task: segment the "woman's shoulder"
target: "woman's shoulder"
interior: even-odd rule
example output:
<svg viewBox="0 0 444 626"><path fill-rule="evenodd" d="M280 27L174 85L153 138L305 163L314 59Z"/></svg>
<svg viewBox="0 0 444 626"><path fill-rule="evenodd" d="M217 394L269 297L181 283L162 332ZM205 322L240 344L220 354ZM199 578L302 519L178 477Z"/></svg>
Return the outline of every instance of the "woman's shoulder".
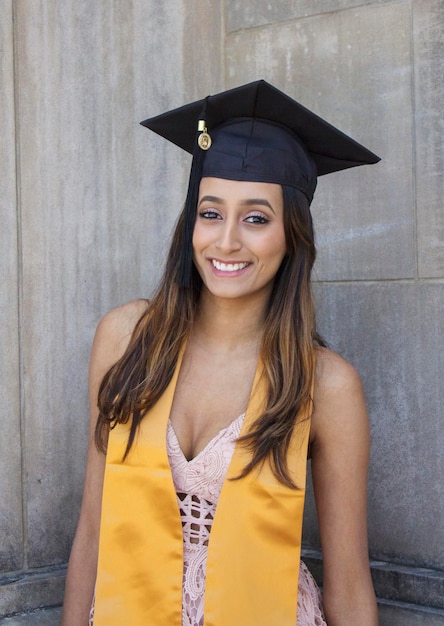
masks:
<svg viewBox="0 0 444 626"><path fill-rule="evenodd" d="M150 304L147 300L140 299L131 301L110 310L100 320L98 326L98 330L118 336L122 336L131 335L137 323Z"/></svg>
<svg viewBox="0 0 444 626"><path fill-rule="evenodd" d="M147 300L135 300L122 305L108 311L100 320L98 324L94 340L92 356L105 364L109 366L119 360L127 348L136 325L150 304Z"/></svg>
<svg viewBox="0 0 444 626"><path fill-rule="evenodd" d="M319 347L316 351L315 391L319 394L339 392L362 386L361 379L359 374L353 365L340 355L329 348Z"/></svg>
<svg viewBox="0 0 444 626"><path fill-rule="evenodd" d="M314 405L312 417L312 438L329 442L336 440L339 433L354 433L359 435L368 431L368 419L362 383L357 370L345 359L333 351L325 348L318 348L317 353L314 398Z"/></svg>

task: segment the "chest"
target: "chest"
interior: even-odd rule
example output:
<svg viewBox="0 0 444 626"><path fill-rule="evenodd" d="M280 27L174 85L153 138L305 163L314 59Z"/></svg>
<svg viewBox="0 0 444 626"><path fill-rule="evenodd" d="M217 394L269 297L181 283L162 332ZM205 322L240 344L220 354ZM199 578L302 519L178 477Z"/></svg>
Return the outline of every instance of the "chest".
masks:
<svg viewBox="0 0 444 626"><path fill-rule="evenodd" d="M176 387L170 416L179 444L185 456L189 460L193 458L223 429L245 412L250 396L257 363L257 355L210 355L197 350L185 354Z"/></svg>

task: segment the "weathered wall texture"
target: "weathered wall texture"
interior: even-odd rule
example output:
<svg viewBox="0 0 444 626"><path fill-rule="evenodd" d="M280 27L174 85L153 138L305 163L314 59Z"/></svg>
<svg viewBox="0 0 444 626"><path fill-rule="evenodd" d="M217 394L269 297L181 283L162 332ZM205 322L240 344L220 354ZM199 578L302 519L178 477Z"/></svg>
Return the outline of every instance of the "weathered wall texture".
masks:
<svg viewBox="0 0 444 626"><path fill-rule="evenodd" d="M444 138L442 116L444 101L444 5L441 0L313 0L301 1L133 0L128 3L43 0L0 0L0 167L1 344L0 375L2 438L0 462L0 622L6 624L56 624L62 599L64 569L78 514L87 430L86 375L89 348L97 320L107 309L129 299L150 294L158 278L169 235L184 195L187 160L177 149L139 127L139 120L195 98L261 77L270 81L381 155L382 163L321 178L313 207L319 251L316 274L320 329L330 343L356 365L364 378L372 423L373 451L370 478L370 543L376 588L381 601L381 624L410 626L444 624L444 433L442 428L444 344ZM305 541L308 563L319 574L319 540L311 494L307 506Z"/></svg>
<svg viewBox="0 0 444 626"><path fill-rule="evenodd" d="M0 258L1 278L0 303L2 314L2 322L0 326L1 357L0 362L0 387L2 432L0 462L2 479L1 483L0 514L1 523L0 566L2 571L19 570L23 567L22 530L22 484L20 414L20 366L19 362L18 277L19 258L18 253L18 224L19 220L15 181L16 169L14 105L13 36L11 27L12 15L10 3L4 3L2 19L0 21L0 85L7 85L7 89L0 89L0 158L2 174L0 180Z"/></svg>

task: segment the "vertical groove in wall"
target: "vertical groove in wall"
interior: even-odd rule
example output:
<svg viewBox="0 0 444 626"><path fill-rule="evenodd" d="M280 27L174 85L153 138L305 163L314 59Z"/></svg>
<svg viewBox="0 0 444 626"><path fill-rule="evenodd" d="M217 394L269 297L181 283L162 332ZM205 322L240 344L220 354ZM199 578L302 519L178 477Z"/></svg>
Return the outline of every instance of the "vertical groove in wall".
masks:
<svg viewBox="0 0 444 626"><path fill-rule="evenodd" d="M22 512L23 560L24 569L27 569L27 520L26 491L24 480L26 474L25 459L25 429L24 421L25 403L23 377L23 340L22 333L23 311L23 272L22 239L21 192L20 145L19 93L19 86L18 75L19 71L18 52L17 0L12 0L12 8L13 68L14 115L15 157L16 191L17 237L17 309L18 313L17 322L19 374L19 402L21 473Z"/></svg>
<svg viewBox="0 0 444 626"><path fill-rule="evenodd" d="M226 41L226 10L227 12L226 4L226 0L221 0L220 6L221 8L221 33L220 42L221 48L220 52L221 56L221 62L222 78L223 88L226 89Z"/></svg>
<svg viewBox="0 0 444 626"><path fill-rule="evenodd" d="M419 260L418 237L418 220L416 184L416 165L417 161L416 144L416 83L415 46L414 26L413 9L413 0L409 0L410 20L410 53L411 75L412 123L411 129L412 135L412 196L414 216L413 223L413 235L414 239L413 243L415 252L415 278L419 280Z"/></svg>

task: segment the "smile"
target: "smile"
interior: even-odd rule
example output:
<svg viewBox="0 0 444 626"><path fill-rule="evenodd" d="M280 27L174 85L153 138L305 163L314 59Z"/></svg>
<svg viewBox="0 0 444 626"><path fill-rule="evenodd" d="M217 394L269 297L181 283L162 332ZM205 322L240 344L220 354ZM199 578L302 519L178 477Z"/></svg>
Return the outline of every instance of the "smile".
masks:
<svg viewBox="0 0 444 626"><path fill-rule="evenodd" d="M238 271L244 269L248 264L247 262L235 263L231 264L220 262L212 258L212 263L214 268L220 271L231 272L233 272Z"/></svg>

